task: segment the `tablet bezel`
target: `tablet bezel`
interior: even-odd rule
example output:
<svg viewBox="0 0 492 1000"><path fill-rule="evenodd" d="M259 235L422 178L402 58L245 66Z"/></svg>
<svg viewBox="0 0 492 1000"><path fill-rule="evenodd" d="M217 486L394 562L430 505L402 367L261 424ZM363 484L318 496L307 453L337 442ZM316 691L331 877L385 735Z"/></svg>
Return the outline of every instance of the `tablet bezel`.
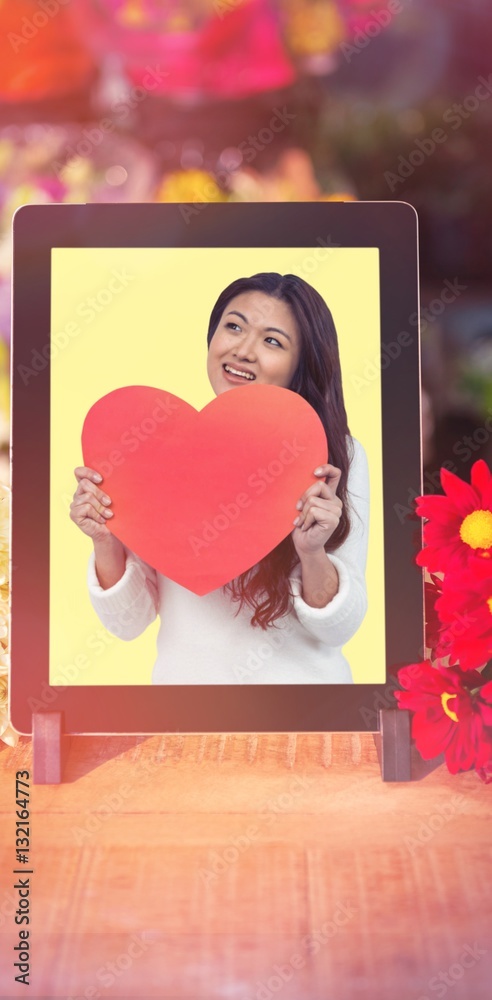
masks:
<svg viewBox="0 0 492 1000"><path fill-rule="evenodd" d="M32 711L61 711L66 733L157 733L377 731L377 707L394 707L395 668L422 657L424 645L423 577L413 558L423 542L418 519L396 515L413 487L422 494L420 398L420 356L418 326L409 327L410 317L419 316L417 217L413 207L403 202L327 203L236 203L189 206L189 213L176 204L27 205L16 211L14 218L12 385L11 655L10 712L13 725L21 734L32 732ZM320 247L320 240L335 247L378 247L380 262L381 348L393 343L401 330L411 332L411 343L381 372L387 677L385 684L319 685L200 685L53 686L49 680L50 370L25 384L18 370L27 354L50 343L51 251L53 247Z"/></svg>

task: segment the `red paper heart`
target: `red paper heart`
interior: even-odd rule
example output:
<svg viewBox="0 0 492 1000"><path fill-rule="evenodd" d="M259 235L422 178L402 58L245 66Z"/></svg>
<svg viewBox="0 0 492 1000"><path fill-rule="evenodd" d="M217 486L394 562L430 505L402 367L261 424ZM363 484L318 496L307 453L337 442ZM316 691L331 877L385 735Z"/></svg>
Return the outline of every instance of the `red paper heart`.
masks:
<svg viewBox="0 0 492 1000"><path fill-rule="evenodd" d="M103 487L111 497L114 517L107 522L111 532L154 569L200 596L227 583L256 564L293 530L297 499L315 480L313 469L327 461L327 443L323 425L313 408L298 394L274 385L248 385L225 391L199 411L180 398L162 390L144 386L130 386L114 390L97 401L87 413L82 432L83 462L103 475Z"/></svg>

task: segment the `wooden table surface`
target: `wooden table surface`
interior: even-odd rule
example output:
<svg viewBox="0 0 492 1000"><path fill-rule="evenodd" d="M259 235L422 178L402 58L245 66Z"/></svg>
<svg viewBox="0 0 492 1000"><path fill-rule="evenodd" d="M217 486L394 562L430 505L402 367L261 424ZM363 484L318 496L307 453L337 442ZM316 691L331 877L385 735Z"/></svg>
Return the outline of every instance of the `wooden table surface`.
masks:
<svg viewBox="0 0 492 1000"><path fill-rule="evenodd" d="M31 986L14 983L13 950L19 930L14 923L14 771L32 767L31 741L23 736L15 749L4 747L0 753L1 821L0 948L1 997L152 997L209 1000L358 1000L422 1000L446 996L455 1000L489 1000L492 993L491 850L492 785L484 786L473 772L452 777L440 760L425 765L414 756L414 782L382 784L374 738L368 734L73 737L63 785L32 787Z"/></svg>

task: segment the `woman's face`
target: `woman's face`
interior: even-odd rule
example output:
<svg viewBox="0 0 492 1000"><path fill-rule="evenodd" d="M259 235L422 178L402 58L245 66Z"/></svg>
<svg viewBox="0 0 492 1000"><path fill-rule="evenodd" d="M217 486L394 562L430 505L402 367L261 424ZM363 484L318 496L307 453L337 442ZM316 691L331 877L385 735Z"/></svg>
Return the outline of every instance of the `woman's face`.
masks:
<svg viewBox="0 0 492 1000"><path fill-rule="evenodd" d="M226 307L210 343L207 359L207 371L210 382L216 395L234 387L252 382L275 385L288 388L291 382L300 358L301 340L291 308L287 303L260 291L248 291L234 297Z"/></svg>

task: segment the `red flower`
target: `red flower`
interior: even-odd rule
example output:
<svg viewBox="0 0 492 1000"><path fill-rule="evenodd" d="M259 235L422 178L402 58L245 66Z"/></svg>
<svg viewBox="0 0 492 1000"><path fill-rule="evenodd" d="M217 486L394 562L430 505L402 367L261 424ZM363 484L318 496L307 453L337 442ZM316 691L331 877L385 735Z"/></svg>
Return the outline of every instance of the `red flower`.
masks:
<svg viewBox="0 0 492 1000"><path fill-rule="evenodd" d="M484 766L477 768L477 773L478 775L484 783L492 783L492 757Z"/></svg>
<svg viewBox="0 0 492 1000"><path fill-rule="evenodd" d="M442 581L437 576L431 575L431 581L425 581L424 590L425 622L425 630L426 646L430 650L433 657L441 639L442 623L438 615L436 608L437 600L442 594Z"/></svg>
<svg viewBox="0 0 492 1000"><path fill-rule="evenodd" d="M437 657L450 656L450 663L459 663L463 670L470 670L484 665L492 656L492 575L487 561L485 568L482 563L475 565L474 572L468 571L458 575L448 574L444 582L441 595L436 599L435 608L441 622L440 637L434 651Z"/></svg>
<svg viewBox="0 0 492 1000"><path fill-rule="evenodd" d="M445 468L441 468L441 483L446 495L431 495L416 497L416 511L418 515L429 519L423 528L424 547L416 557L417 564L428 568L432 571L462 570L477 561L492 559L492 474L483 460L478 460L471 468L471 485L465 482Z"/></svg>
<svg viewBox="0 0 492 1000"><path fill-rule="evenodd" d="M414 712L412 719L412 736L423 759L428 760L444 752L449 771L453 773L473 767L485 768L492 759L492 682L486 682L477 671L462 671L454 667L435 667L427 660L400 669L397 676L405 690L395 692L399 707Z"/></svg>

